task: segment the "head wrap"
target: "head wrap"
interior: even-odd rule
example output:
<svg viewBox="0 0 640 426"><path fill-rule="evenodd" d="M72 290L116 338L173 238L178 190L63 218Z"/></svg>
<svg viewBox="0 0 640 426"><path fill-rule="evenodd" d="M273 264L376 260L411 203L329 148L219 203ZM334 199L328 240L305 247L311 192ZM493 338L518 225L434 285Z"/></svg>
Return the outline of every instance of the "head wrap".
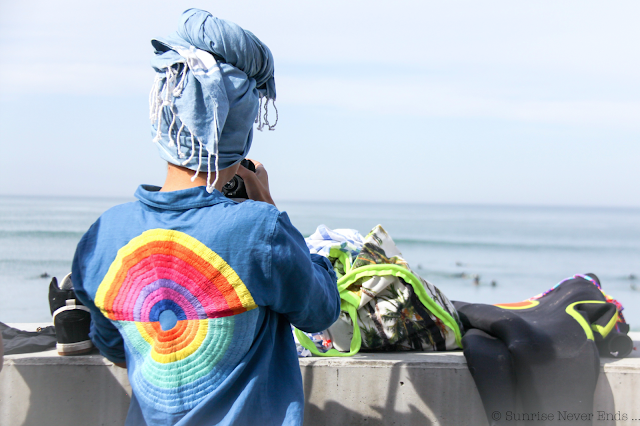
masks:
<svg viewBox="0 0 640 426"><path fill-rule="evenodd" d="M149 101L153 140L158 146L161 157L170 163L188 168L196 172L192 180L202 171L207 171L207 191L212 192L217 179L217 172L241 161L248 153L253 138L253 123L257 121L259 131L265 125L272 131L275 125L268 122L268 101L276 98L273 57L268 47L250 32L233 23L214 17L208 12L197 9L189 9L182 14L177 32L167 37L151 40L156 55L151 62L156 74ZM210 181L213 158L216 180ZM264 97L265 115L260 117Z"/></svg>

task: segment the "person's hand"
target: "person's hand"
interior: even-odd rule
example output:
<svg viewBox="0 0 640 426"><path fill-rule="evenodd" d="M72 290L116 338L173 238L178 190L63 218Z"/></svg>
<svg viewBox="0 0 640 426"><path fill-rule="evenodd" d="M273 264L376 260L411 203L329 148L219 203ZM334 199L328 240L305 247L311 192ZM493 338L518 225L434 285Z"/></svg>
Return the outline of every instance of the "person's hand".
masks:
<svg viewBox="0 0 640 426"><path fill-rule="evenodd" d="M249 199L266 202L275 206L275 203L272 198L269 189L268 174L262 163L256 160L248 159L254 164L256 169L255 173L240 165L236 173L243 179Z"/></svg>

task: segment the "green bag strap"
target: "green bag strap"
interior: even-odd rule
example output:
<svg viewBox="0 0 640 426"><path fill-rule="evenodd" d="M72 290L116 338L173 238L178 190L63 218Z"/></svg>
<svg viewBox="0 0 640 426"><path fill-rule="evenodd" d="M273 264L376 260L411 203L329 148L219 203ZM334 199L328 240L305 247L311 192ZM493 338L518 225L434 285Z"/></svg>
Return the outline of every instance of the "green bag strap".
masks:
<svg viewBox="0 0 640 426"><path fill-rule="evenodd" d="M343 265L345 273L346 274L351 271L352 264L351 257L349 253L343 251L336 247L332 247L330 250L330 256L338 259Z"/></svg>
<svg viewBox="0 0 640 426"><path fill-rule="evenodd" d="M294 330L295 335L301 345L315 355L323 357L345 357L352 356L358 353L361 347L361 335L357 320L357 307L353 305L345 300L342 300L341 305L341 310L346 310L348 313L354 325L354 329L349 352L341 352L333 348L324 353L319 351L316 346L306 334L300 330L296 328Z"/></svg>
<svg viewBox="0 0 640 426"><path fill-rule="evenodd" d="M347 312L351 319L354 325L354 329L349 352L341 352L335 349L331 349L324 353L320 352L316 346L306 334L297 328L294 328L294 333L300 344L316 356L333 357L335 356L340 357L352 356L359 352L361 345L361 338L360 329L357 322L357 308L360 303L360 298L352 292L346 290L345 285L341 291L338 279L338 285L341 301L341 310ZM352 264L350 254L337 249L331 248L330 252L330 256L337 258L343 265L346 274L350 273Z"/></svg>

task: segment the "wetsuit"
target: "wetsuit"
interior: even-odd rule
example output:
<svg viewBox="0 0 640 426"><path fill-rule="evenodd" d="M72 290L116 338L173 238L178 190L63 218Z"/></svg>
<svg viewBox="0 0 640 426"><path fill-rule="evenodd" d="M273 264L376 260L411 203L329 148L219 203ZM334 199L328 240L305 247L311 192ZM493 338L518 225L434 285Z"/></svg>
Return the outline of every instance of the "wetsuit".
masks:
<svg viewBox="0 0 640 426"><path fill-rule="evenodd" d="M481 396L490 425L514 425L516 420L533 420L527 424L544 425L567 424L568 415L579 414L577 418L571 417L571 424L592 425L593 398L600 367L598 345L612 356L627 356L633 344L626 334L629 326L619 321L618 308L614 303L608 303L594 275L572 277L545 294L520 303L493 305L454 302L467 333L462 340L468 365ZM518 395L521 401L521 408L516 408Z"/></svg>

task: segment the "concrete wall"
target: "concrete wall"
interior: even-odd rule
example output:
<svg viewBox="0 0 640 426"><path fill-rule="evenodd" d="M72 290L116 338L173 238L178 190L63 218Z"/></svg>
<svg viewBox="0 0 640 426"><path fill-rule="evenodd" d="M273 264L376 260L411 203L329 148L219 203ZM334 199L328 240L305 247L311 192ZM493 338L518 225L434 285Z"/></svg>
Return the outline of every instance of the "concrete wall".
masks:
<svg viewBox="0 0 640 426"><path fill-rule="evenodd" d="M414 353L362 354L352 358L308 358L300 360L305 392L305 426L332 425L399 425L486 426L487 422L479 396L462 354L455 353ZM59 357L55 351L5 356L4 367L0 375L0 426L122 425L126 416L131 390L124 370L116 367L97 354L74 357ZM594 426L640 424L640 354L636 349L630 358L619 360L604 360L595 395L595 412L601 412L627 414L628 421L594 421ZM635 346L639 348L640 333L634 333Z"/></svg>
<svg viewBox="0 0 640 426"><path fill-rule="evenodd" d="M125 370L115 366L98 354L74 357L60 357L55 350L33 354L26 354L5 356L4 366L0 375L0 425L5 426L58 426L123 425L127 413L131 391Z"/></svg>
<svg viewBox="0 0 640 426"><path fill-rule="evenodd" d="M487 423L481 401L462 354L395 353L391 354L370 354L349 358L305 359L300 362L303 376L306 401L305 408L305 425L312 426L331 425L365 425L369 426L386 425L470 425L479 426Z"/></svg>
<svg viewBox="0 0 640 426"><path fill-rule="evenodd" d="M484 426L488 425L480 397L461 352L453 353L440 353L368 354L346 359L328 358L324 359L310 358L300 360L305 392L305 426L336 425L400 425ZM593 422L593 426L629 425L640 424L640 353L636 350L631 357L619 360L608 359L601 361L601 370L594 397L594 420L597 419L598 412L627 414L628 422L618 422L614 419ZM635 346L639 348L640 333L635 333Z"/></svg>

